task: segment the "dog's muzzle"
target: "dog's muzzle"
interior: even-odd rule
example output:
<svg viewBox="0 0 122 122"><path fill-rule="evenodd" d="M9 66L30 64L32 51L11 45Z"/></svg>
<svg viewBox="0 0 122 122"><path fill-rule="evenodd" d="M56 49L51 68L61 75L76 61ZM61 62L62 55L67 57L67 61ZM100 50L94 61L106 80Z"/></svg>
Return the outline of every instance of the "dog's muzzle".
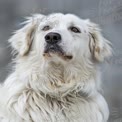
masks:
<svg viewBox="0 0 122 122"><path fill-rule="evenodd" d="M62 58L65 59L72 59L72 56L68 55L66 55L66 54L59 44L60 44L62 39L60 34L58 33L51 32L49 33L45 36L45 39L46 43L43 56L46 56L51 57L50 53L51 55L51 53L56 54Z"/></svg>
<svg viewBox="0 0 122 122"><path fill-rule="evenodd" d="M63 54L63 51L59 45L58 45L61 41L61 35L57 33L51 32L49 33L45 36L45 38L46 44L44 53L50 53L48 52L54 53L58 53Z"/></svg>

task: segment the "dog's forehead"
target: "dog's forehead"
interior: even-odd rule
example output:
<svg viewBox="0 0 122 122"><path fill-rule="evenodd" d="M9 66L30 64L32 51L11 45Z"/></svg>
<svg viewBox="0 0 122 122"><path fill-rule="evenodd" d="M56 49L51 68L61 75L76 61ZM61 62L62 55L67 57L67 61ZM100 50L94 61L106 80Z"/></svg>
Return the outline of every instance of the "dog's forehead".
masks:
<svg viewBox="0 0 122 122"><path fill-rule="evenodd" d="M80 18L75 15L71 14L67 14L57 13L56 14L52 14L47 16L44 18L44 22L49 23L54 22L66 24L68 23L81 24L85 24L84 20Z"/></svg>

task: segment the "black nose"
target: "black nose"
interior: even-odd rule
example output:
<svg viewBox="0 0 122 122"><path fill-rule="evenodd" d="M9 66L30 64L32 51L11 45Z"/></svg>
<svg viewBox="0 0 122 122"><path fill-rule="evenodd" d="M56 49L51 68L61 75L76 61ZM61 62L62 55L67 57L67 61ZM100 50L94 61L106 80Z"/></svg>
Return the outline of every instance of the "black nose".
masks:
<svg viewBox="0 0 122 122"><path fill-rule="evenodd" d="M52 32L48 33L45 37L45 41L50 44L55 44L61 41L61 35L57 33Z"/></svg>

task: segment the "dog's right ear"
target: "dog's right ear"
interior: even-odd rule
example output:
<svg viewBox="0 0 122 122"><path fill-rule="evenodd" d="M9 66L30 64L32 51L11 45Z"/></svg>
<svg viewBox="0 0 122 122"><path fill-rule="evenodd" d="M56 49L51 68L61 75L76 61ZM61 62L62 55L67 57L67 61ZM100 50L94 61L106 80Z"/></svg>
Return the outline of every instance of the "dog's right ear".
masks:
<svg viewBox="0 0 122 122"><path fill-rule="evenodd" d="M38 25L42 20L44 16L45 15L37 14L35 15L31 16L33 17L29 17L28 16L27 21L24 22L25 26L22 28L16 31L14 35L8 40L13 48L14 48L14 52L15 50L19 55L23 56L27 54L29 51L31 45L34 38L34 34L36 29Z"/></svg>

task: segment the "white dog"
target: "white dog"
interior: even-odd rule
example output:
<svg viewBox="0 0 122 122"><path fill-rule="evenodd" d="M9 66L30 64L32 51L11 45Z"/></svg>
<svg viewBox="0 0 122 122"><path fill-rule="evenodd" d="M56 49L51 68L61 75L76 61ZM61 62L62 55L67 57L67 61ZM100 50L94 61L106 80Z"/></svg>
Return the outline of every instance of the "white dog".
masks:
<svg viewBox="0 0 122 122"><path fill-rule="evenodd" d="M15 52L17 56L14 60L15 65L13 69L13 73L8 77L0 89L0 111L1 118L0 122L107 122L109 114L108 106L104 98L100 92L100 81L99 64L111 55L111 51L110 42L102 36L99 28L96 24L92 23L88 20L83 20L71 14L64 14L59 13L46 16L39 14L31 17L24 23L25 25L22 29L18 30L10 39L9 41Z"/></svg>

